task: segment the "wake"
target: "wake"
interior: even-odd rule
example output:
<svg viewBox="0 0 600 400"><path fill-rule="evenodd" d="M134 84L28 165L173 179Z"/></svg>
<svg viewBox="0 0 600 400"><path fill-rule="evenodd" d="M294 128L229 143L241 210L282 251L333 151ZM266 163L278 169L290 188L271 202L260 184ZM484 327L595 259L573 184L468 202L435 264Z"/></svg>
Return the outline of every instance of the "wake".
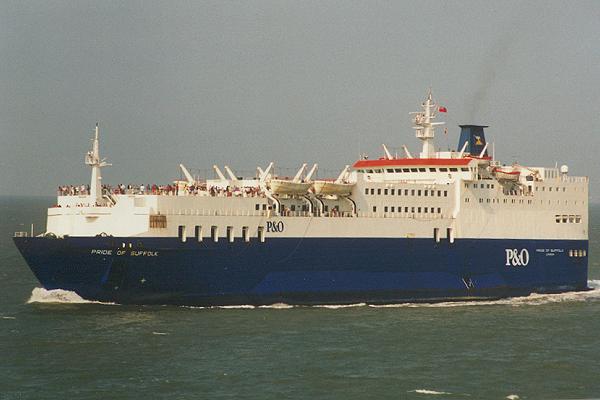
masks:
<svg viewBox="0 0 600 400"><path fill-rule="evenodd" d="M436 303L403 303L376 305L363 303L332 305L291 305L283 303L257 306L251 305L236 305L204 307L190 306L185 306L186 308L203 309L269 309L284 310L294 308L337 309L368 307L373 308L432 308L455 307L474 307L494 305L521 306L533 306L556 303L582 302L600 299L600 280L588 280L589 291L554 294L534 294L524 297L518 297L487 301L488 300L474 301L452 301ZM61 289L48 290L37 287L33 289L27 304L41 303L46 304L93 304L116 305L116 303L110 303L86 300L81 297L75 292Z"/></svg>
<svg viewBox="0 0 600 400"><path fill-rule="evenodd" d="M96 301L92 301L84 299L75 292L61 289L48 290L44 288L39 288L37 287L33 289L29 299L27 300L27 304L39 303L50 304L98 304L113 305L116 303L107 303Z"/></svg>

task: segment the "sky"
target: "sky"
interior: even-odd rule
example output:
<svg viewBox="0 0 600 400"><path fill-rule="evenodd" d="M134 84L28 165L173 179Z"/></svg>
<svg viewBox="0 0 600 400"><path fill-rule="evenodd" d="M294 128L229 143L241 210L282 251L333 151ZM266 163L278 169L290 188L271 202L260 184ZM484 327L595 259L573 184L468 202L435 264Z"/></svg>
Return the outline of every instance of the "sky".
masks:
<svg viewBox="0 0 600 400"><path fill-rule="evenodd" d="M416 111L431 86L435 99L449 111L441 119L447 123L448 135L437 129L436 144L444 149L457 147L460 124L485 124L487 140L495 144L496 157L503 162L535 166L569 165L571 175L589 175L591 202L600 202L600 1L413 1L72 1L5 1L0 2L0 195L54 195L57 185L89 183L90 169L83 162L96 121L100 123L101 155L114 165L103 169L104 183L168 183L180 177L178 163L183 163L195 174L212 178L211 165L229 165L240 175L249 175L274 160L278 173L291 175L303 162L320 164L319 177L333 177L364 153L373 158L382 156L381 143L395 151L405 144L415 153L420 147L411 125L409 112Z"/></svg>

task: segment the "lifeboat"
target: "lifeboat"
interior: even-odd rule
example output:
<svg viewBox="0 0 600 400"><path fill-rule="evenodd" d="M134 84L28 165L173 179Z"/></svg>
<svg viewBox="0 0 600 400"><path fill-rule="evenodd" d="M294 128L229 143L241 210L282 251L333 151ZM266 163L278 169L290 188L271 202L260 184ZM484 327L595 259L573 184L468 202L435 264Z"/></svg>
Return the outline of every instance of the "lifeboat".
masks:
<svg viewBox="0 0 600 400"><path fill-rule="evenodd" d="M520 170L511 169L495 168L493 172L495 176L498 180L509 181L518 181L518 180L520 176Z"/></svg>
<svg viewBox="0 0 600 400"><path fill-rule="evenodd" d="M351 193L355 183L351 183L347 182L349 166L347 165L343 170L336 180L316 180L313 185L313 188L315 195L320 196L328 195L343 196L349 196Z"/></svg>
<svg viewBox="0 0 600 400"><path fill-rule="evenodd" d="M315 195L326 195L347 196L351 194L352 190L356 183L349 183L332 181L322 180L316 180L313 184L314 191Z"/></svg>

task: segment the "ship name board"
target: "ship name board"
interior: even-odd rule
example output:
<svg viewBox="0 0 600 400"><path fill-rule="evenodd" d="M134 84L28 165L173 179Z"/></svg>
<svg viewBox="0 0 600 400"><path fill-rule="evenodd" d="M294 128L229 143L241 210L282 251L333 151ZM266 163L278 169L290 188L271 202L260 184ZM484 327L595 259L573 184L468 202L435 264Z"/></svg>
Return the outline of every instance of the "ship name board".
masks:
<svg viewBox="0 0 600 400"><path fill-rule="evenodd" d="M157 257L159 253L158 251L149 251L145 250L141 251L131 250L116 250L115 254L118 256L122 256L127 255L135 257L145 256L150 257ZM91 249L91 254L96 255L109 256L113 256L113 249Z"/></svg>

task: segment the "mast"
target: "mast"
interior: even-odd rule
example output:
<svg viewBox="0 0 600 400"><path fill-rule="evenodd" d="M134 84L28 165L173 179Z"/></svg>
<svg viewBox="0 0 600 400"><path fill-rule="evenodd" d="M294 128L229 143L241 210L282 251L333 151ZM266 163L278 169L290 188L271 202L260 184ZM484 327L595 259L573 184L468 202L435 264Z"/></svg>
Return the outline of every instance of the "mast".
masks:
<svg viewBox="0 0 600 400"><path fill-rule="evenodd" d="M433 122L437 115L436 111L437 105L432 98L432 93L430 89L426 100L421 104L423 111L410 113L415 115L413 119L414 127L412 128L416 130L416 137L421 140L422 140L423 144L422 150L420 154L420 158L431 158L435 156L434 139L435 134L434 130L434 126L444 124L444 122Z"/></svg>
<svg viewBox="0 0 600 400"><path fill-rule="evenodd" d="M85 164L89 165L92 169L91 173L90 192L90 200L97 204L103 205L104 204L102 192L101 173L101 168L112 165L105 162L104 159L100 159L99 148L99 124L96 122L94 137L92 140L92 149L86 153L85 160Z"/></svg>

